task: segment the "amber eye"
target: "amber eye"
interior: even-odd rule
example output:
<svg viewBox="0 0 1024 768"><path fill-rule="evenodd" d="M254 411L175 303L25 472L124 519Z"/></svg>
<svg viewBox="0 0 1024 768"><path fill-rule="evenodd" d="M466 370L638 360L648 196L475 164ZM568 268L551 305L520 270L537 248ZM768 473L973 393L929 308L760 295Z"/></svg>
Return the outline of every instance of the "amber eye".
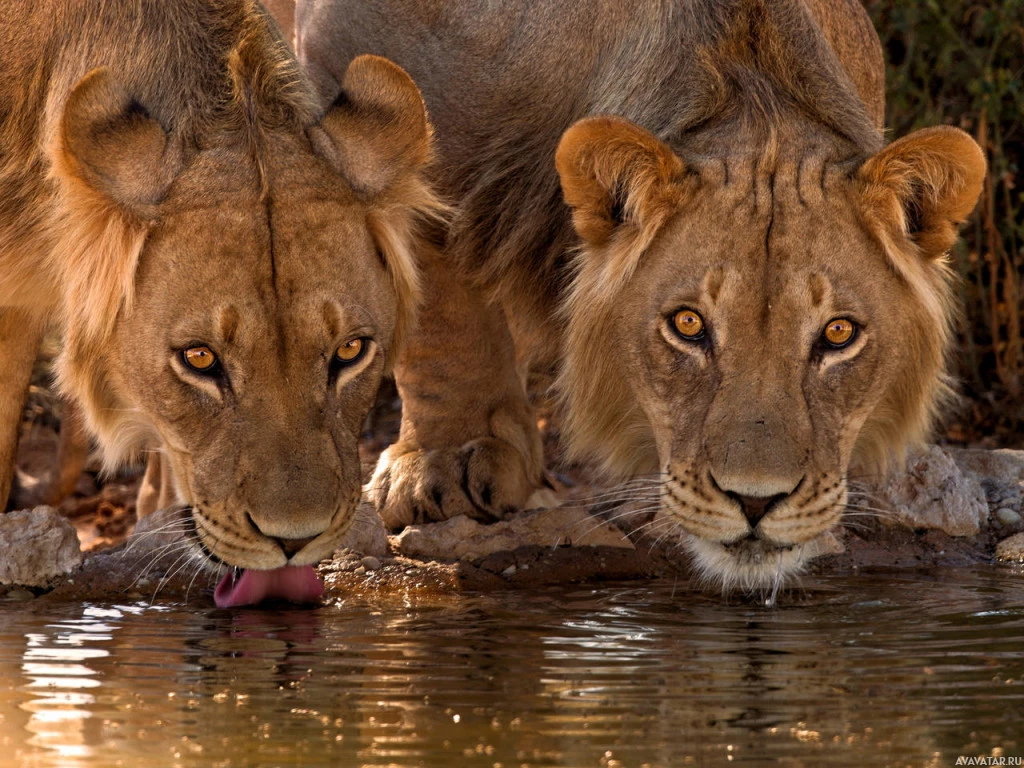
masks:
<svg viewBox="0 0 1024 768"><path fill-rule="evenodd" d="M837 349L845 347L849 345L855 337L857 328L853 322L844 318L837 318L830 321L823 332L824 341L831 347Z"/></svg>
<svg viewBox="0 0 1024 768"><path fill-rule="evenodd" d="M182 359L189 368L198 373L211 373L216 367L218 362L218 358L210 348L206 346L195 346L183 350L182 355Z"/></svg>
<svg viewBox="0 0 1024 768"><path fill-rule="evenodd" d="M343 365L348 365L353 363L362 357L367 347L367 340L363 338L358 338L348 341L337 348L335 355L336 361Z"/></svg>
<svg viewBox="0 0 1024 768"><path fill-rule="evenodd" d="M674 329L683 338L691 341L700 339L704 333L704 322L700 314L692 310L684 309L679 311L674 315L673 320Z"/></svg>

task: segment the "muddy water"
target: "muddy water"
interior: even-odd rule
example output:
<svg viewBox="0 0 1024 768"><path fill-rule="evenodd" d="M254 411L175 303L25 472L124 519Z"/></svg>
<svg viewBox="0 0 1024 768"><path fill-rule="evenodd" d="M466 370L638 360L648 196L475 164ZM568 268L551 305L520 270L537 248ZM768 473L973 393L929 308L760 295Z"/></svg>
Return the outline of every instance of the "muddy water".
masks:
<svg viewBox="0 0 1024 768"><path fill-rule="evenodd" d="M60 604L0 602L0 764L52 766L175 765L220 766L634 766L733 765L954 766L959 756L997 755L1014 765L1024 753L1024 574L990 567L914 573L878 573L809 580L774 609L682 593L670 583L632 584L428 599L386 595L363 597L312 610L222 610L170 604Z"/></svg>

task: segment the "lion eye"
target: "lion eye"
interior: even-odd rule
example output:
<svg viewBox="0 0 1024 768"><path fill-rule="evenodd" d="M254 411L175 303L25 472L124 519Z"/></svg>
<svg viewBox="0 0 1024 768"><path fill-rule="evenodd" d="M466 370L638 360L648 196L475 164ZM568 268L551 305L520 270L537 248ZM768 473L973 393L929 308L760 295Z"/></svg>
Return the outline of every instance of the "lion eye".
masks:
<svg viewBox="0 0 1024 768"><path fill-rule="evenodd" d="M683 338L690 341L698 340L704 336L704 322L700 314L695 311L687 309L677 311L673 318L673 325L676 332Z"/></svg>
<svg viewBox="0 0 1024 768"><path fill-rule="evenodd" d="M361 358L365 352L368 346L365 339L361 338L357 338L349 341L338 347L335 354L335 358L338 363L342 365L349 365L355 362Z"/></svg>
<svg viewBox="0 0 1024 768"><path fill-rule="evenodd" d="M195 346L183 350L182 354L182 358L187 367L196 372L206 374L210 373L217 367L218 359L214 352L208 346Z"/></svg>
<svg viewBox="0 0 1024 768"><path fill-rule="evenodd" d="M843 318L837 318L830 321L827 325L823 333L823 338L827 345L835 349L843 348L847 346L852 342L856 335L857 326L850 320Z"/></svg>

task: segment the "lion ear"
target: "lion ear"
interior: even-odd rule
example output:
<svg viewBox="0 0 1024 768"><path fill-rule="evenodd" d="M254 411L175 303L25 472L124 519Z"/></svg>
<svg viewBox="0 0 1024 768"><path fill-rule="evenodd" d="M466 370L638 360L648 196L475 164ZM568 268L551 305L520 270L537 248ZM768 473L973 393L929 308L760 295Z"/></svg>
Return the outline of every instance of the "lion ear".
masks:
<svg viewBox="0 0 1024 768"><path fill-rule="evenodd" d="M322 119L320 125L309 132L314 149L345 177L359 196L371 200L394 188L409 174L417 174L428 161L431 153L431 128L420 91L405 71L387 59L371 55L362 55L351 61L343 79L341 92Z"/></svg>
<svg viewBox="0 0 1024 768"><path fill-rule="evenodd" d="M61 122L62 151L60 161L65 174L71 175L119 205L132 210L154 205L161 201L181 167L180 145L170 141L162 126L148 114L145 108L133 99L107 68L98 68L87 74L74 88L66 103Z"/></svg>
<svg viewBox="0 0 1024 768"><path fill-rule="evenodd" d="M79 343L92 342L110 333L121 309L131 305L136 265L154 216L153 207L160 203L182 166L181 142L171 142L160 124L135 100L105 67L89 71L72 90L62 113L58 137L50 157L64 197L58 244L52 249L55 271L64 296L66 349L75 349Z"/></svg>
<svg viewBox="0 0 1024 768"><path fill-rule="evenodd" d="M911 242L926 259L936 259L946 253L956 240L958 226L973 210L980 194L986 169L986 161L982 150L970 136L959 129L946 126L920 130L894 142L865 162L857 173L863 184L863 197L869 218L876 224L884 241Z"/></svg>
<svg viewBox="0 0 1024 768"><path fill-rule="evenodd" d="M623 118L598 115L578 121L564 133L556 153L556 165L565 199L572 209L575 228L586 244L593 246L603 245L621 225L631 225L642 231L657 227L679 205L683 192L682 181L686 173L684 163L668 146L648 131Z"/></svg>
<svg viewBox="0 0 1024 768"><path fill-rule="evenodd" d="M340 94L319 123L307 131L313 149L347 180L356 194L370 206L367 223L388 270L398 301L398 315L392 346L388 353L388 367L393 364L409 331L413 326L421 295L421 283L417 255L425 244L419 240L423 221L443 221L449 210L436 196L426 177L426 170L432 154L432 130L420 91L405 71L385 58L365 54L354 59L347 68Z"/></svg>

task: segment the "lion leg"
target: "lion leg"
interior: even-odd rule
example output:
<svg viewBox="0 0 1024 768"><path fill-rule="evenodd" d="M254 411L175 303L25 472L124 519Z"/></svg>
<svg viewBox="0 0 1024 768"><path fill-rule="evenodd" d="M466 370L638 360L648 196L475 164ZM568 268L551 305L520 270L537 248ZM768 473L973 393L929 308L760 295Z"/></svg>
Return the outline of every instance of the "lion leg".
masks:
<svg viewBox="0 0 1024 768"><path fill-rule="evenodd" d="M65 399L56 456L53 463L40 482L27 488L19 484L20 475L16 472L10 495L12 507L29 508L42 504L55 507L73 493L87 461L90 447L89 439L79 407L74 401Z"/></svg>
<svg viewBox="0 0 1024 768"><path fill-rule="evenodd" d="M89 455L90 443L83 416L77 403L68 399L64 405L58 448L57 461L53 478L46 492L46 504L56 505L72 494L85 467Z"/></svg>
<svg viewBox="0 0 1024 768"><path fill-rule="evenodd" d="M14 471L19 433L28 389L37 354L43 335L43 324L35 317L21 310L3 307L0 311L0 390L0 510L6 507Z"/></svg>
<svg viewBox="0 0 1024 768"><path fill-rule="evenodd" d="M523 506L543 481L543 451L535 417L517 369L515 347L501 307L488 303L435 254L425 263L426 293L418 323L396 365L396 381L403 405L400 439L381 455L368 491L386 525L393 530L415 523L444 520L462 514L483 521L494 521Z"/></svg>
<svg viewBox="0 0 1024 768"><path fill-rule="evenodd" d="M74 401L65 399L56 458L43 483L30 491L19 493L17 488L13 493L15 499L20 499L22 506L34 506L41 504L56 506L73 493L87 461L90 447L89 439L79 407Z"/></svg>

